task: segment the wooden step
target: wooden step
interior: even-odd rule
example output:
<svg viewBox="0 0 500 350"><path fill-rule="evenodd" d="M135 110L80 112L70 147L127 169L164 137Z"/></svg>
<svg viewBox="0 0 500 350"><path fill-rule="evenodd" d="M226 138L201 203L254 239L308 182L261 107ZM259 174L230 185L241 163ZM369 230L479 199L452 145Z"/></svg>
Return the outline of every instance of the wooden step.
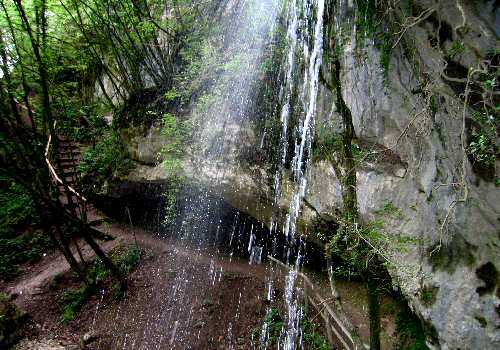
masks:
<svg viewBox="0 0 500 350"><path fill-rule="evenodd" d="M68 198L64 192L59 196L59 201L64 204L67 204L68 202ZM78 201L77 195L71 194L71 200L73 203L77 203Z"/></svg>
<svg viewBox="0 0 500 350"><path fill-rule="evenodd" d="M65 179L66 184L70 186L74 183L74 179L73 176L67 176L63 179Z"/></svg>
<svg viewBox="0 0 500 350"><path fill-rule="evenodd" d="M76 147L80 146L80 144L74 141L68 140L63 140L59 139L59 143L57 143L61 146L76 146Z"/></svg>
<svg viewBox="0 0 500 350"><path fill-rule="evenodd" d="M61 168L64 169L69 169L73 168L77 166L77 163L74 161L61 161L60 164Z"/></svg>
<svg viewBox="0 0 500 350"><path fill-rule="evenodd" d="M78 154L82 153L78 150L66 149L62 149L64 150L60 150L57 152L61 155L74 154Z"/></svg>
<svg viewBox="0 0 500 350"><path fill-rule="evenodd" d="M70 176L74 174L75 174L75 170L72 166L71 168L64 168L62 169L62 173L65 175Z"/></svg>
<svg viewBox="0 0 500 350"><path fill-rule="evenodd" d="M81 154L76 154L72 153L74 154L60 154L59 159L62 162L77 162L81 160L82 158Z"/></svg>
<svg viewBox="0 0 500 350"><path fill-rule="evenodd" d="M58 145L58 149L59 151L70 150L78 150L80 146L73 144L64 144L62 145Z"/></svg>

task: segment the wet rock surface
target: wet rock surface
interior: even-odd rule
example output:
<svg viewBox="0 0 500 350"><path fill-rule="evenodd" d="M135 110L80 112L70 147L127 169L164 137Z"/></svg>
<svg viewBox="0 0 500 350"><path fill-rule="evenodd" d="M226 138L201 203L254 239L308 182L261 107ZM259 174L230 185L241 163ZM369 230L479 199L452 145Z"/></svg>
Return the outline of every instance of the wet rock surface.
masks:
<svg viewBox="0 0 500 350"><path fill-rule="evenodd" d="M435 1L420 0L412 2L416 16L425 9L433 8L432 14L407 29L410 47L403 40L390 51L390 64L386 71L381 64L382 51L372 41L359 39L355 31L346 34L352 38L343 49L341 60L342 76L342 94L352 114L358 146L362 155L357 172L359 208L364 222L383 221L384 253L391 262L389 269L395 285L403 292L427 326L432 346L445 349L466 348L494 349L500 346L499 284L500 250L500 190L492 178L478 172L465 150L464 121L470 123L472 111L468 107L464 115L463 84L454 84L453 78L463 79L463 67L476 65L498 46L499 28L499 9L495 2ZM266 224L270 222L273 199L272 183L274 174L269 165L240 157L249 147L258 148L263 133L252 124L230 125L233 140L241 137L242 143L232 143L231 162L222 169L199 164L188 157L182 160L182 167L188 183L196 183L210 189L233 206ZM318 214L333 217L342 209L341 187L332 166L326 159L314 161L309 174L309 187L301 219L305 227L311 226ZM130 183L167 183L172 175L162 165L155 162L158 150L165 142L154 128L147 132L127 131L131 157L140 164L127 179ZM322 68L323 82L320 88L316 130L326 127L333 132L341 128L328 81L332 67L325 61ZM335 21L352 20L352 1L336 14ZM281 208L288 208L293 185L285 182ZM462 43L464 51L452 57L449 53L457 43ZM438 101L432 105L423 90Z"/></svg>

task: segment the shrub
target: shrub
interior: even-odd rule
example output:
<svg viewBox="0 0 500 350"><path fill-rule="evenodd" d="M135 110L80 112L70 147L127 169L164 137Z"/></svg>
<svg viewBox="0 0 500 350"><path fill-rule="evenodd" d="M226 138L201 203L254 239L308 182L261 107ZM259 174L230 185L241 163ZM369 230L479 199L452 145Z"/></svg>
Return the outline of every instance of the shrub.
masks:
<svg viewBox="0 0 500 350"><path fill-rule="evenodd" d="M110 272L100 259L95 259L91 264L88 272L88 276L90 283L84 285L80 288L68 291L64 294L61 301L62 321L67 323L73 320L84 305L98 290L96 286L108 276ZM132 247L120 252L115 252L112 256L112 260L120 269L125 274L130 274L139 263L142 255L142 251L136 247ZM124 297L124 290L116 283L112 288L115 299L119 300ZM58 280L63 278L61 275Z"/></svg>
<svg viewBox="0 0 500 350"><path fill-rule="evenodd" d="M87 301L93 293L95 289L93 285L87 285L75 290L71 290L63 294L63 298L62 315L62 320L65 324L71 321L76 317L76 315Z"/></svg>
<svg viewBox="0 0 500 350"><path fill-rule="evenodd" d="M27 314L23 313L15 304L10 301L10 297L4 293L0 293L0 349L7 349L11 346L23 336L23 326L26 322Z"/></svg>
<svg viewBox="0 0 500 350"><path fill-rule="evenodd" d="M104 134L102 139L93 147L85 153L83 159L78 168L78 170L82 176L82 180L85 190L93 190L97 192L101 189L105 182L127 173L132 168L132 162L126 156L126 152L125 147L118 133L114 131L109 131Z"/></svg>
<svg viewBox="0 0 500 350"><path fill-rule="evenodd" d="M139 263L142 256L142 252L139 248L135 247L133 247L124 252L119 258L117 262L119 267L124 274L128 274L132 272L137 266Z"/></svg>
<svg viewBox="0 0 500 350"><path fill-rule="evenodd" d="M29 194L19 185L5 178L0 177L0 238L6 238L11 237L24 225L36 223L40 220L39 219L35 211L33 201Z"/></svg>
<svg viewBox="0 0 500 350"><path fill-rule="evenodd" d="M32 263L37 261L47 252L52 252L55 248L51 240L44 233L33 233L17 238L0 238L0 277L4 280L10 280L16 276L19 270L19 265L27 262Z"/></svg>

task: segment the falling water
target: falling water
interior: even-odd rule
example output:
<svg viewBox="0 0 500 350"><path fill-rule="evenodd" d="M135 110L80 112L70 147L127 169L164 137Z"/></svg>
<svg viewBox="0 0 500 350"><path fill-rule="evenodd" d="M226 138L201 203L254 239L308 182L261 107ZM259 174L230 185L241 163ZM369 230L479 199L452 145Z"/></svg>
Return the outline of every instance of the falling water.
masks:
<svg viewBox="0 0 500 350"><path fill-rule="evenodd" d="M286 321L279 343L279 349L294 350L300 346L303 292L297 282L302 260L302 240L297 228L297 222L307 189L308 172L312 156L319 74L322 56L324 0L291 0L281 7L280 0L249 0L235 3L235 14L226 18L223 27L225 54L222 72L215 76L198 100L205 103L192 105L195 134L194 141L189 150L191 158L186 171L200 182L200 187L184 196L174 235L181 243L170 259L178 259L188 245L195 254L181 257L187 262L172 277L171 289L151 291L150 297L157 302L157 309L150 313L134 315L145 323L142 334L119 335L114 341L126 348L181 348L194 319L193 300L189 299L190 289L199 287L194 281L193 266L198 266L208 250L209 267L201 271L210 283L202 288L216 288L224 273L223 268L217 264L212 251L223 232L221 192L231 176L238 178L238 156L243 146L258 147L245 141L252 138L247 133L253 129L251 122L251 93L259 76L259 68L266 42L270 40L278 23L278 17L284 18L286 23L286 50L281 64L280 111L281 130L280 153L274 180L275 208L279 208L284 196L283 180L290 177L287 168L291 169L294 189L286 215L282 217L276 212L270 225L271 234L286 236L285 260L292 265L285 282ZM225 243L248 252L250 263L260 263L265 253L257 238L258 225L246 222L235 214ZM240 293L236 312L227 330L227 338L234 338L234 327L241 316L240 305L242 294ZM265 298L268 303L274 302L273 271L268 277ZM261 345L266 348L269 340L266 336L268 328L265 322L262 327ZM165 279L157 269L149 278L159 280ZM241 242L242 231L249 232L248 241ZM262 135L261 148L266 136Z"/></svg>
<svg viewBox="0 0 500 350"><path fill-rule="evenodd" d="M289 243L287 259L290 264L290 254L295 250L297 257L295 263L286 280L285 299L287 307L287 314L286 327L281 338L280 345L284 350L292 350L297 348L297 343L300 336L300 325L303 312L301 305L302 291L296 284L301 262L301 255L300 244L297 244L297 222L307 187L307 174L312 157L312 151L320 68L322 61L323 37L323 16L325 8L325 0L298 0L290 2L286 16L288 24L286 37L288 50L283 67L286 71L285 77L281 87L282 107L280 117L282 126L281 141L281 161L275 176L275 199L277 206L282 196L282 180L285 176L285 166L288 159L289 139L291 135L294 143L294 149L291 165L295 187L293 195L284 224L283 231ZM290 134L290 120L294 112L298 120L296 129ZM293 95L298 90L299 101L294 104ZM301 79L296 79L299 73ZM270 283L269 290L273 289Z"/></svg>

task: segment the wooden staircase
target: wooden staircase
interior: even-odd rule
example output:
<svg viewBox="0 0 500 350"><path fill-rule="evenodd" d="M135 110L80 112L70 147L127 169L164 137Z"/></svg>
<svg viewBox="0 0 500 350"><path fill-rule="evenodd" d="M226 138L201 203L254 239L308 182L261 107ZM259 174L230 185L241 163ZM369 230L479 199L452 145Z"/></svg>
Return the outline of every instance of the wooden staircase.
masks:
<svg viewBox="0 0 500 350"><path fill-rule="evenodd" d="M96 226L107 220L102 214L98 213L94 207L80 195L78 196L73 192L68 190L69 188L78 189L77 174L77 168L82 159L82 146L80 143L70 140L63 136L58 136L58 147L57 151L59 158L59 162L58 166L59 172L59 176L65 183L67 187L61 184L58 185L59 193L59 198L64 208L74 212L78 216L86 221L91 226Z"/></svg>
<svg viewBox="0 0 500 350"><path fill-rule="evenodd" d="M61 136L59 136L57 152L59 156L59 161L58 168L60 172L59 177L64 180L67 186L76 189L76 169L81 159L80 145ZM61 184L57 185L60 193L59 198L65 208L71 210L75 210L80 217L82 213L82 209L80 206L86 205L85 201L79 199L77 195L69 191Z"/></svg>

